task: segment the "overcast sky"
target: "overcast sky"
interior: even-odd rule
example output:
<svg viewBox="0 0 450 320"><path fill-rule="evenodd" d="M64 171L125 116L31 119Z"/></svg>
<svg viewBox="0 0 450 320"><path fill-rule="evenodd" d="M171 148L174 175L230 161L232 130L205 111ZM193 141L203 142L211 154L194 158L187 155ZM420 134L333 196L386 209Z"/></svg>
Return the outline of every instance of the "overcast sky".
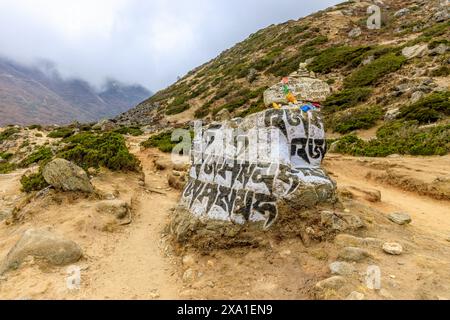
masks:
<svg viewBox="0 0 450 320"><path fill-rule="evenodd" d="M23 63L31 64L38 59L47 59L55 62L61 73L67 77L81 77L97 85L101 84L106 77L113 77L124 82L141 84L154 91L162 89L193 68L213 58L222 51L243 40L252 33L271 24L299 18L344 0L159 0L0 0L0 54Z"/></svg>

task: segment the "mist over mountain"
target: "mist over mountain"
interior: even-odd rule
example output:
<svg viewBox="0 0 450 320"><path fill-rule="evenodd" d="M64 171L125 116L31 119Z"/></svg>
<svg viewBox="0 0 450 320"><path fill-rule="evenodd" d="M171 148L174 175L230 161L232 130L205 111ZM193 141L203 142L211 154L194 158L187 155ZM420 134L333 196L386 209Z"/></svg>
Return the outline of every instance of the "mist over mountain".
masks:
<svg viewBox="0 0 450 320"><path fill-rule="evenodd" d="M141 85L133 84L126 84L114 79L108 79L99 89L84 79L72 78L65 79L60 74L54 64L48 61L40 61L32 66L26 66L8 59L0 57L0 126L10 124L18 124L25 125L34 123L47 124L62 124L74 121L87 122L96 121L102 118L112 117L129 109L150 96L152 93Z"/></svg>

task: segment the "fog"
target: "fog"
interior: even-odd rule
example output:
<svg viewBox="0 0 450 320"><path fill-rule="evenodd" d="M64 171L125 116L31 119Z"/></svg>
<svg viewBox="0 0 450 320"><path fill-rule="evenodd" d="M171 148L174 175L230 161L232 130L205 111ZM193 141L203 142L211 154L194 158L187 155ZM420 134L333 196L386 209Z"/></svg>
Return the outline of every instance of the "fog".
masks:
<svg viewBox="0 0 450 320"><path fill-rule="evenodd" d="M342 1L324 0L189 0L182 1L178 0L167 1L159 0L79 0L75 1L59 0L0 0L0 55L30 65L42 59L52 61L64 77L80 77L98 86L107 78L115 78L123 82L141 84L153 91L162 89L193 68L213 58L222 51L243 40L252 33L271 24L299 18Z"/></svg>

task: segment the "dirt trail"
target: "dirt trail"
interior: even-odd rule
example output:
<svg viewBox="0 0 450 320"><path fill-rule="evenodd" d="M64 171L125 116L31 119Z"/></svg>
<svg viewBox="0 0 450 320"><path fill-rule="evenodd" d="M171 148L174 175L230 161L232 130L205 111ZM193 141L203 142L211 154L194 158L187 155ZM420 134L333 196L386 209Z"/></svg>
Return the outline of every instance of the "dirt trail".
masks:
<svg viewBox="0 0 450 320"><path fill-rule="evenodd" d="M412 158L405 157L389 159L377 159L348 157L337 155L328 155L324 166L329 170L332 175L338 182L339 187L344 188L350 186L355 186L363 190L380 190L383 201L375 203L370 203L370 206L386 214L394 212L408 212L412 217L413 225L425 232L434 234L442 238L450 236L450 202L443 200L437 200L427 196L423 196L416 193L404 190L408 186L398 187L367 178L369 173L380 171L385 172L390 166L401 167L405 171L409 171L409 175L417 179L421 179L424 185L431 182L438 177L449 176L450 161L450 157L416 158Z"/></svg>
<svg viewBox="0 0 450 320"><path fill-rule="evenodd" d="M146 178L146 185L152 189L158 189L166 195L150 192L143 192L137 196L133 222L126 231L127 236L119 241L111 254L96 262L97 267L92 267L98 271L91 275L89 281L89 289L83 293L84 298L113 299L178 299L179 286L176 282L177 277L170 259L164 255L166 246L161 238L161 234L168 223L168 216L170 209L175 206L178 199L178 192L168 191L167 181L166 177L155 173L151 151L140 151L136 143L132 143L130 150L141 160Z"/></svg>

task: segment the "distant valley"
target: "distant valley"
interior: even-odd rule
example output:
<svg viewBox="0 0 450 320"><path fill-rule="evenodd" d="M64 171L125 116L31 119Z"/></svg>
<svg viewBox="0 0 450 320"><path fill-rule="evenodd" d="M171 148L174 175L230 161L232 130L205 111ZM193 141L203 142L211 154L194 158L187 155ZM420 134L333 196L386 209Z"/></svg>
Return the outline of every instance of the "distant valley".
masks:
<svg viewBox="0 0 450 320"><path fill-rule="evenodd" d="M150 91L139 85L128 85L116 80L108 80L100 90L93 87L90 83L81 79L64 79L53 67L46 70L42 68L25 66L4 58L0 58L0 126L12 124L26 125L31 124L65 124L75 121L90 122L105 118L112 117L128 110L152 95Z"/></svg>

